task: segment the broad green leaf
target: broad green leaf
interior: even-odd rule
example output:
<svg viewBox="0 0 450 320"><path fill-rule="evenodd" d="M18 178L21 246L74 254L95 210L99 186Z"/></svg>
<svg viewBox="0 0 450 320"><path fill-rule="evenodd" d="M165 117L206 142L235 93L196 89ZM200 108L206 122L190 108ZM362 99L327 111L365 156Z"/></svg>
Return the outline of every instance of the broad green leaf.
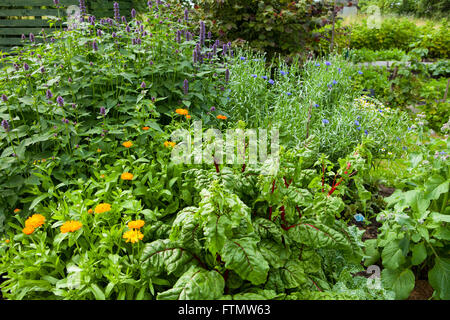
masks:
<svg viewBox="0 0 450 320"><path fill-rule="evenodd" d="M209 271L195 266L193 266L181 276L172 288L157 295L157 300L212 300L219 299L223 294L225 282L221 274L214 270Z"/></svg>
<svg viewBox="0 0 450 320"><path fill-rule="evenodd" d="M99 287L95 284L91 284L91 291L94 295L96 300L106 300L105 295Z"/></svg>
<svg viewBox="0 0 450 320"><path fill-rule="evenodd" d="M394 240L396 241L390 241L384 248L381 254L382 262L384 266L390 269L395 269L399 268L401 264L403 264L405 260L405 256L403 254L402 250L399 245L399 240Z"/></svg>
<svg viewBox="0 0 450 320"><path fill-rule="evenodd" d="M227 234L231 234L231 223L230 219L226 216L222 215L217 215L219 216L214 216L210 217L206 223L203 228L207 246L212 255L215 256L217 252L219 252L223 247L227 238Z"/></svg>
<svg viewBox="0 0 450 320"><path fill-rule="evenodd" d="M424 242L422 242L415 245L413 245L411 250L412 252L412 256L411 263L414 265L418 265L422 263L426 258L427 256L427 252L425 247Z"/></svg>
<svg viewBox="0 0 450 320"><path fill-rule="evenodd" d="M377 247L377 240L375 239L370 239L365 241L366 247L365 246L364 264L366 267L372 265L378 261L380 257L380 253Z"/></svg>
<svg viewBox="0 0 450 320"><path fill-rule="evenodd" d="M396 299L402 300L408 298L415 285L415 277L413 273L410 269L394 269L396 270L388 269L383 269L381 276L383 285L388 288L390 288L394 291L396 295Z"/></svg>
<svg viewBox="0 0 450 320"><path fill-rule="evenodd" d="M441 299L446 300L450 300L450 259L446 258L436 258L434 267L428 272L428 278L431 285L436 291L437 296Z"/></svg>
<svg viewBox="0 0 450 320"><path fill-rule="evenodd" d="M221 253L222 260L225 261L225 267L236 272L240 277L251 282L255 285L263 284L266 281L269 265L257 248L257 241L250 238L233 239L232 241L227 239Z"/></svg>
<svg viewBox="0 0 450 320"><path fill-rule="evenodd" d="M173 274L178 277L185 272L192 265L197 263L197 261L193 255L189 251L182 247L176 242L172 242L167 239L161 240L161 239L145 245L140 260L142 265L141 268L151 276L156 276L165 271L168 275Z"/></svg>
<svg viewBox="0 0 450 320"><path fill-rule="evenodd" d="M291 289L299 286L307 282L301 262L297 260L289 260L280 270L281 276L282 282L283 280L284 285L287 289Z"/></svg>

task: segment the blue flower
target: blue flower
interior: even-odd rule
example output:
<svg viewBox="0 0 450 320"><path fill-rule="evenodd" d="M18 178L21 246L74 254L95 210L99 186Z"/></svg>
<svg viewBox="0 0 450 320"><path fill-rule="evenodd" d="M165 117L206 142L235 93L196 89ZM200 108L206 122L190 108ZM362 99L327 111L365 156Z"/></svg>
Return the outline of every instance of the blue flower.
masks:
<svg viewBox="0 0 450 320"><path fill-rule="evenodd" d="M289 96L293 94L290 92L285 93Z"/></svg>
<svg viewBox="0 0 450 320"><path fill-rule="evenodd" d="M250 75L255 78L257 78L257 75L255 74Z"/></svg>
<svg viewBox="0 0 450 320"><path fill-rule="evenodd" d="M360 124L358 120L355 120L354 123L356 126L359 126Z"/></svg>
<svg viewBox="0 0 450 320"><path fill-rule="evenodd" d="M367 136L369 134L368 130L364 130L364 132Z"/></svg>
<svg viewBox="0 0 450 320"><path fill-rule="evenodd" d="M245 57L240 57L241 60L245 60Z"/></svg>
<svg viewBox="0 0 450 320"><path fill-rule="evenodd" d="M407 147L405 146L401 148L404 150L407 150Z"/></svg>
<svg viewBox="0 0 450 320"><path fill-rule="evenodd" d="M318 104L314 104L314 107L319 107L319 105Z"/></svg>
<svg viewBox="0 0 450 320"><path fill-rule="evenodd" d="M315 66L319 67L320 65L320 63L316 63Z"/></svg>
<svg viewBox="0 0 450 320"><path fill-rule="evenodd" d="M338 68L338 73L342 72L341 71L341 68Z"/></svg>
<svg viewBox="0 0 450 320"><path fill-rule="evenodd" d="M357 116L357 120L360 120L361 116Z"/></svg>
<svg viewBox="0 0 450 320"><path fill-rule="evenodd" d="M337 84L337 81L335 80L332 81L333 84Z"/></svg>
<svg viewBox="0 0 450 320"><path fill-rule="evenodd" d="M332 64L328 61L327 61L324 63L328 66L330 66Z"/></svg>
<svg viewBox="0 0 450 320"><path fill-rule="evenodd" d="M283 75L283 76L288 74L288 72L282 71L279 72Z"/></svg>
<svg viewBox="0 0 450 320"><path fill-rule="evenodd" d="M322 122L323 124L327 124L330 122L326 119L323 119Z"/></svg>
<svg viewBox="0 0 450 320"><path fill-rule="evenodd" d="M396 140L398 141L402 140L398 137L396 137Z"/></svg>
<svg viewBox="0 0 450 320"><path fill-rule="evenodd" d="M358 72L361 76L363 73L360 69Z"/></svg>
<svg viewBox="0 0 450 320"><path fill-rule="evenodd" d="M267 78L267 76L262 76L262 79L266 80Z"/></svg>
<svg viewBox="0 0 450 320"><path fill-rule="evenodd" d="M274 80L270 79L268 82L271 84L274 84Z"/></svg>
<svg viewBox="0 0 450 320"><path fill-rule="evenodd" d="M361 127L359 126L356 128L359 132L361 129Z"/></svg>

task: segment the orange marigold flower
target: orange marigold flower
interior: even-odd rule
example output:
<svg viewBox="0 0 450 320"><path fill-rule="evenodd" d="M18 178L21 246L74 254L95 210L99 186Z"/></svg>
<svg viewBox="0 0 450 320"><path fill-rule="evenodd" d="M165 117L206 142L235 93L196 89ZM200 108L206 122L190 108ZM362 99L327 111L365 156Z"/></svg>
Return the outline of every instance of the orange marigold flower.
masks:
<svg viewBox="0 0 450 320"><path fill-rule="evenodd" d="M125 232L123 236L124 239L127 239L126 243L127 242L137 243L138 241L143 239L144 235L138 230L131 230L126 232Z"/></svg>
<svg viewBox="0 0 450 320"><path fill-rule="evenodd" d="M17 213L21 211L20 209L16 208L15 210L14 208L14 213Z"/></svg>
<svg viewBox="0 0 450 320"><path fill-rule="evenodd" d="M5 241L7 244L11 242L9 241L11 240L7 239Z"/></svg>
<svg viewBox="0 0 450 320"><path fill-rule="evenodd" d="M36 229L31 226L27 226L21 231L24 233L27 235L28 235L32 234L35 230Z"/></svg>
<svg viewBox="0 0 450 320"><path fill-rule="evenodd" d="M145 127L142 127L142 130L146 131L150 129L151 128L147 126L143 126Z"/></svg>
<svg viewBox="0 0 450 320"><path fill-rule="evenodd" d="M177 114L184 115L188 115L189 111L187 109L183 109L179 108L180 109L176 109L175 111Z"/></svg>
<svg viewBox="0 0 450 320"><path fill-rule="evenodd" d="M186 115L186 119L191 119L191 115Z"/></svg>
<svg viewBox="0 0 450 320"><path fill-rule="evenodd" d="M127 141L122 144L122 145L127 148L129 148L134 144L130 141Z"/></svg>
<svg viewBox="0 0 450 320"><path fill-rule="evenodd" d="M28 227L37 228L44 224L45 220L45 218L43 215L39 214L34 214L25 221L25 226Z"/></svg>
<svg viewBox="0 0 450 320"><path fill-rule="evenodd" d="M78 221L67 221L60 227L61 233L73 232L80 229L82 227L82 223Z"/></svg>
<svg viewBox="0 0 450 320"><path fill-rule="evenodd" d="M130 221L128 224L128 228L133 229L139 229L143 227L145 223L143 220L137 220L135 221Z"/></svg>
<svg viewBox="0 0 450 320"><path fill-rule="evenodd" d="M106 176L103 174L102 173L100 177L103 178Z"/></svg>
<svg viewBox="0 0 450 320"><path fill-rule="evenodd" d="M164 144L164 146L168 148L169 147L173 147L177 144L174 142L165 141Z"/></svg>
<svg viewBox="0 0 450 320"><path fill-rule="evenodd" d="M89 209L88 212L89 214L93 213L93 209Z"/></svg>
<svg viewBox="0 0 450 320"><path fill-rule="evenodd" d="M102 150L99 148L98 150L97 148L97 151L99 154Z"/></svg>
<svg viewBox="0 0 450 320"><path fill-rule="evenodd" d="M107 203L101 203L97 205L94 210L96 214L97 213L102 213L107 212L111 210L111 205Z"/></svg>
<svg viewBox="0 0 450 320"><path fill-rule="evenodd" d="M227 118L227 117L223 115L219 115L218 114L217 119L226 120Z"/></svg>
<svg viewBox="0 0 450 320"><path fill-rule="evenodd" d="M124 180L132 180L134 176L134 175L128 172L124 172L121 176L121 179Z"/></svg>

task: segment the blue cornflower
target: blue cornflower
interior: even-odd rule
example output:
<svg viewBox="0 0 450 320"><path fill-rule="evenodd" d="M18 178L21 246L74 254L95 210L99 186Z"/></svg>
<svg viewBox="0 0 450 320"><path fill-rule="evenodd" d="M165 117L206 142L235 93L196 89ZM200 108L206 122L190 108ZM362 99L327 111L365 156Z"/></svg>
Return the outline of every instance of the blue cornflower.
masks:
<svg viewBox="0 0 450 320"><path fill-rule="evenodd" d="M330 122L326 119L324 119L323 118L322 123L327 124Z"/></svg>
<svg viewBox="0 0 450 320"><path fill-rule="evenodd" d="M320 63L316 63L315 66L319 67L320 65Z"/></svg>
<svg viewBox="0 0 450 320"><path fill-rule="evenodd" d="M268 82L271 84L274 84L274 80L270 79Z"/></svg>
<svg viewBox="0 0 450 320"><path fill-rule="evenodd" d="M332 81L333 84L337 84L337 81L335 80Z"/></svg>
<svg viewBox="0 0 450 320"><path fill-rule="evenodd" d="M266 80L267 78L267 76L262 76L262 79Z"/></svg>
<svg viewBox="0 0 450 320"><path fill-rule="evenodd" d="M367 136L369 134L368 130L366 130L368 129L364 130L364 132Z"/></svg>
<svg viewBox="0 0 450 320"><path fill-rule="evenodd" d="M328 66L330 66L332 64L328 61L327 61L324 63Z"/></svg>
<svg viewBox="0 0 450 320"><path fill-rule="evenodd" d="M360 69L358 72L361 76L363 73Z"/></svg>
<svg viewBox="0 0 450 320"><path fill-rule="evenodd" d="M291 92L287 92L288 97L289 96L293 94Z"/></svg>
<svg viewBox="0 0 450 320"><path fill-rule="evenodd" d="M354 123L356 126L359 126L360 124L358 120L355 120Z"/></svg>
<svg viewBox="0 0 450 320"><path fill-rule="evenodd" d="M257 75L255 74L250 75L255 78L257 78Z"/></svg>
<svg viewBox="0 0 450 320"><path fill-rule="evenodd" d="M359 132L361 129L361 127L359 126L356 128Z"/></svg>
<svg viewBox="0 0 450 320"><path fill-rule="evenodd" d="M319 105L318 104L314 104L314 107L319 107Z"/></svg>
<svg viewBox="0 0 450 320"><path fill-rule="evenodd" d="M279 72L283 75L283 76L288 74L288 72L282 71Z"/></svg>
<svg viewBox="0 0 450 320"><path fill-rule="evenodd" d="M338 73L342 72L341 71L341 68L338 68Z"/></svg>
<svg viewBox="0 0 450 320"><path fill-rule="evenodd" d="M240 60L245 60L245 57L240 57Z"/></svg>

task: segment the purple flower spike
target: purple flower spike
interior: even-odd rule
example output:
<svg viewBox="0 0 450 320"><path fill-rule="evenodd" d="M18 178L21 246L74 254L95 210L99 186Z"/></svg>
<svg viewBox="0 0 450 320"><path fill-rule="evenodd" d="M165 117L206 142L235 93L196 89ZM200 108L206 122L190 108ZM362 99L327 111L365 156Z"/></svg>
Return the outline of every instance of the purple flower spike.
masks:
<svg viewBox="0 0 450 320"><path fill-rule="evenodd" d="M121 19L122 23L126 24L127 22L125 15L124 17L123 15Z"/></svg>
<svg viewBox="0 0 450 320"><path fill-rule="evenodd" d="M7 132L11 131L10 130L9 122L6 120L2 120L1 124L5 131Z"/></svg>
<svg viewBox="0 0 450 320"><path fill-rule="evenodd" d="M94 42L93 40L92 46L94 50L94 51L98 51L98 45L95 40Z"/></svg>
<svg viewBox="0 0 450 320"><path fill-rule="evenodd" d="M79 6L81 15L85 15L86 14L86 10L85 1L83 0L79 0Z"/></svg>
<svg viewBox="0 0 450 320"><path fill-rule="evenodd" d="M188 9L185 9L184 14L184 20L187 21L189 20L189 13Z"/></svg>
<svg viewBox="0 0 450 320"><path fill-rule="evenodd" d="M24 40L26 39L26 36L23 34L22 33L21 39Z"/></svg>
<svg viewBox="0 0 450 320"><path fill-rule="evenodd" d="M56 100L59 105L59 106L63 107L64 105L64 99L60 96L58 96Z"/></svg>
<svg viewBox="0 0 450 320"><path fill-rule="evenodd" d="M185 79L183 83L183 88L185 96L186 95L188 94L189 84L187 79Z"/></svg>
<svg viewBox="0 0 450 320"><path fill-rule="evenodd" d="M102 36L102 32L101 29L98 29L97 32L97 36L101 37Z"/></svg>
<svg viewBox="0 0 450 320"><path fill-rule="evenodd" d="M2 98L1 96L3 102L7 102L8 100L7 96L4 94L2 94Z"/></svg>
<svg viewBox="0 0 450 320"><path fill-rule="evenodd" d="M59 3L59 0L53 0L53 1L56 6L59 5L60 1Z"/></svg>
<svg viewBox="0 0 450 320"><path fill-rule="evenodd" d="M120 20L120 16L119 5L117 2L114 2L114 17L116 21L119 21Z"/></svg>
<svg viewBox="0 0 450 320"><path fill-rule="evenodd" d="M49 100L53 97L52 93L49 89L46 91L46 96L48 100L49 98Z"/></svg>
<svg viewBox="0 0 450 320"><path fill-rule="evenodd" d="M24 70L28 71L29 69L29 65L26 63L24 63Z"/></svg>
<svg viewBox="0 0 450 320"><path fill-rule="evenodd" d="M141 84L141 88L144 88L142 89L146 88L146 83L143 81Z"/></svg>
<svg viewBox="0 0 450 320"><path fill-rule="evenodd" d="M216 109L213 105L210 110L212 112L214 112Z"/></svg>
<svg viewBox="0 0 450 320"><path fill-rule="evenodd" d="M34 42L35 40L34 34L32 33L30 33L29 36L30 42Z"/></svg>
<svg viewBox="0 0 450 320"><path fill-rule="evenodd" d="M136 10L133 8L131 11L131 15L133 19L136 17Z"/></svg>
<svg viewBox="0 0 450 320"><path fill-rule="evenodd" d="M225 74L225 82L227 82L228 84L230 77L230 73L228 68L227 67Z"/></svg>
<svg viewBox="0 0 450 320"><path fill-rule="evenodd" d="M106 114L106 110L105 107L100 107L100 114L104 116Z"/></svg>

